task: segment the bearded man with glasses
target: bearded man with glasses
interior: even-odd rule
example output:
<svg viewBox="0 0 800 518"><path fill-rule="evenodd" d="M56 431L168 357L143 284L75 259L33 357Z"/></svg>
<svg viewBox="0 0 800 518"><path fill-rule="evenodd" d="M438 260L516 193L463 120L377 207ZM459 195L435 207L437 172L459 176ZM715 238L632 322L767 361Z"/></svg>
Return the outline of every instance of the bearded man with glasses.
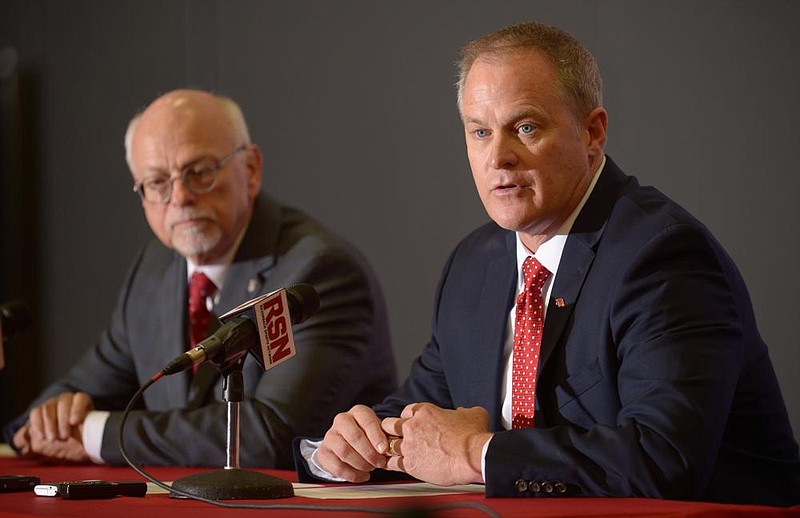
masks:
<svg viewBox="0 0 800 518"><path fill-rule="evenodd" d="M175 90L158 98L130 122L125 138L126 159L148 223L156 237L136 257L124 283L108 329L67 375L47 388L25 413L5 428L6 438L21 455L52 461L124 463L116 442L123 409L138 387L191 345L189 281L201 273L211 286L201 304L217 316L253 297L299 283L310 283L320 295L320 308L314 317L293 328L297 355L267 373L249 356L244 363L245 398L240 405L242 466L293 468L290 443L295 435L316 436L325 431L333 416L357 403L375 404L397 386L383 295L369 264L355 248L301 212L283 205L261 192L262 153L251 141L241 110L231 99L197 90ZM131 412L126 428L126 449L135 462L151 465L218 465L225 460L226 432L226 407L222 399L222 378L212 364L204 362L194 374L191 370L161 379L144 393L144 407Z"/></svg>

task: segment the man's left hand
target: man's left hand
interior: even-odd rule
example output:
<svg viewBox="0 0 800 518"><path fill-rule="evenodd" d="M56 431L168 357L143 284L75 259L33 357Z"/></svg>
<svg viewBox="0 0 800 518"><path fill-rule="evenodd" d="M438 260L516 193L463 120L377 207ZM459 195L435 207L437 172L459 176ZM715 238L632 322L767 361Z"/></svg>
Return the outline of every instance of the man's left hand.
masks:
<svg viewBox="0 0 800 518"><path fill-rule="evenodd" d="M394 455L389 457L386 469L405 472L420 480L444 486L483 482L481 467L483 446L492 436L489 427L488 413L482 407L462 408L447 410L428 403L414 403L405 407L399 418L387 418L382 421L382 429L389 434L400 437L393 442Z"/></svg>
<svg viewBox="0 0 800 518"><path fill-rule="evenodd" d="M27 424L14 435L14 443L24 458L33 458L45 463L88 463L90 459L82 443L81 435L82 425L74 427L71 436L65 439L56 438L48 440L44 435L36 433L32 434Z"/></svg>

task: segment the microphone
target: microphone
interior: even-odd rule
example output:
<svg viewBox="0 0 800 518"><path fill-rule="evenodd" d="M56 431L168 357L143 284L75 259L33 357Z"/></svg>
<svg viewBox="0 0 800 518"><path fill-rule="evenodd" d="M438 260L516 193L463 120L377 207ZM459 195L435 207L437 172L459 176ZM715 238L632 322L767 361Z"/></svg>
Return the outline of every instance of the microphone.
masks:
<svg viewBox="0 0 800 518"><path fill-rule="evenodd" d="M257 297L238 306L220 317L224 324L211 335L202 341L193 349L178 356L163 368L160 375L169 375L180 372L205 361L212 361L218 364L222 370L237 363L248 352L252 354L265 371L296 355L291 326L305 321L318 310L320 301L316 290L308 284L299 284L288 288L283 288L268 294Z"/></svg>
<svg viewBox="0 0 800 518"><path fill-rule="evenodd" d="M33 321L32 313L29 307L23 302L19 300L16 300L0 305L0 341L9 340L30 327Z"/></svg>

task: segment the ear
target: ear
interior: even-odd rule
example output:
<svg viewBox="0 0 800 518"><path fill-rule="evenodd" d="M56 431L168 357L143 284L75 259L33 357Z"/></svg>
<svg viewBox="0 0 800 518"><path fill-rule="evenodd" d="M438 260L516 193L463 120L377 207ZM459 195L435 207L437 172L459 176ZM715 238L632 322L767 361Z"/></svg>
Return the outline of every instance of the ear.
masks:
<svg viewBox="0 0 800 518"><path fill-rule="evenodd" d="M608 117L605 109L601 107L597 107L586 116L584 123L584 129L588 155L591 160L603 154L606 141L606 135Z"/></svg>
<svg viewBox="0 0 800 518"><path fill-rule="evenodd" d="M251 199L255 198L259 193L261 186L263 160L263 156L257 144L250 144L246 152L246 165L248 173L248 193Z"/></svg>

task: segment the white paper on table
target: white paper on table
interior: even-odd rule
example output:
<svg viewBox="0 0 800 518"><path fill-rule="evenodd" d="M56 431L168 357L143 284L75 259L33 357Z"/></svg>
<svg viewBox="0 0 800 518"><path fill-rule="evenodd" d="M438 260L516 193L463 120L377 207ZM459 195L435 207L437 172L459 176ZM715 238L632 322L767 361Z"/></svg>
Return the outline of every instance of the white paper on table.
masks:
<svg viewBox="0 0 800 518"><path fill-rule="evenodd" d="M405 483L369 485L325 486L301 484L293 484L296 496L320 499L361 499L399 497L417 497L441 495L472 493L484 493L484 485L476 484L449 486L442 486L421 482Z"/></svg>

